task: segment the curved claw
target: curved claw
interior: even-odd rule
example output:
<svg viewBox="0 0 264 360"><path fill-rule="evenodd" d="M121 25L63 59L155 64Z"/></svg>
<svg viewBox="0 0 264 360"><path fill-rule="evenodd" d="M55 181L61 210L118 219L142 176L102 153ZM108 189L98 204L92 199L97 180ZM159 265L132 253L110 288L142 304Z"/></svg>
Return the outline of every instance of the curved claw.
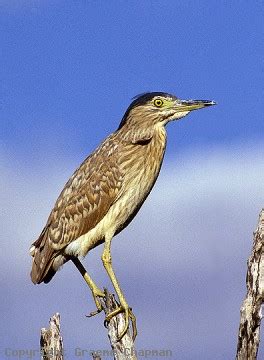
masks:
<svg viewBox="0 0 264 360"><path fill-rule="evenodd" d="M121 306L119 307L107 315L106 316L104 321L104 325L107 329L109 323L112 318L123 311L124 311L122 307Z"/></svg>
<svg viewBox="0 0 264 360"><path fill-rule="evenodd" d="M126 308L125 311L125 325L121 333L117 338L117 342L120 341L127 332L129 327L129 308Z"/></svg>
<svg viewBox="0 0 264 360"><path fill-rule="evenodd" d="M107 315L104 321L104 326L107 327L111 319L115 316L122 312L126 313L125 314L125 325L122 331L117 337L117 342L119 342L127 332L129 327L129 319L131 320L132 326L132 332L133 330L132 337L133 341L134 341L137 335L136 318L132 311L132 308L124 307L121 306L119 307Z"/></svg>
<svg viewBox="0 0 264 360"><path fill-rule="evenodd" d="M90 312L90 314L86 315L85 316L89 318L94 316L100 313L102 310L97 309L97 310Z"/></svg>
<svg viewBox="0 0 264 360"><path fill-rule="evenodd" d="M137 331L136 318L133 312L132 313L132 308L128 309L130 310L130 317L132 325L132 337L134 343L135 340L137 335Z"/></svg>

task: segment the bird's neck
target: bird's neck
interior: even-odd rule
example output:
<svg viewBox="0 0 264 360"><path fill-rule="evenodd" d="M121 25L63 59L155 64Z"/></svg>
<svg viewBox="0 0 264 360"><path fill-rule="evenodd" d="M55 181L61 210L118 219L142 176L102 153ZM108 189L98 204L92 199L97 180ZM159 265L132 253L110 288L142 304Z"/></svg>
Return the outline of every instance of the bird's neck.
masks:
<svg viewBox="0 0 264 360"><path fill-rule="evenodd" d="M130 133L126 131L124 135L120 133L118 134L121 139L122 144L122 148L126 149L120 155L122 165L123 164L127 171L132 170L136 173L138 172L140 173L143 171L142 175L144 176L144 171L149 171L151 175L149 176L154 180L158 175L163 159L166 147L166 131L164 126L162 124L153 126L147 132L145 127L144 130L146 131L134 131Z"/></svg>
<svg viewBox="0 0 264 360"><path fill-rule="evenodd" d="M145 126L129 126L129 129L125 126L118 131L120 136L124 142L130 143L133 144L146 144L152 142L156 142L161 145L162 145L163 142L165 147L166 143L166 131L163 123L157 123L155 124L148 124L150 125L145 124Z"/></svg>
<svg viewBox="0 0 264 360"><path fill-rule="evenodd" d="M163 159L166 147L167 139L167 135L166 130L164 126L160 124L156 124L158 125L155 125L152 138L149 143L146 150L146 156L148 159L150 166L152 166L154 171L158 175Z"/></svg>
<svg viewBox="0 0 264 360"><path fill-rule="evenodd" d="M119 151L119 157L118 155L120 169L124 176L124 184L129 187L131 197L130 202L138 202L140 205L148 195L154 185L160 171L166 147L166 131L164 126L159 126L153 127L151 133L152 135L150 139L143 142L133 142L136 138L132 138L133 141L125 140L121 134L122 133L115 133L120 142L118 147Z"/></svg>
<svg viewBox="0 0 264 360"><path fill-rule="evenodd" d="M167 138L167 135L165 127L162 123L158 123L154 126L153 137L154 141L158 142L161 146L163 144L165 150Z"/></svg>

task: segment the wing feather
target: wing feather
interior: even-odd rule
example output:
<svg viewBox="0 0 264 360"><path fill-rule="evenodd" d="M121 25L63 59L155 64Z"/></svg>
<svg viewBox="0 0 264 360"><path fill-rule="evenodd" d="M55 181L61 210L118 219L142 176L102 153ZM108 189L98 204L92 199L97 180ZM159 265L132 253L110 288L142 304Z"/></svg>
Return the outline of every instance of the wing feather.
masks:
<svg viewBox="0 0 264 360"><path fill-rule="evenodd" d="M49 225L49 237L52 247L56 249L60 249L95 227L98 223L105 215L115 200L117 195L121 188L123 176L118 166L117 148L114 152L115 144L109 140L105 144L86 159L69 180L59 197L51 214L48 221Z"/></svg>
<svg viewBox="0 0 264 360"><path fill-rule="evenodd" d="M39 282L43 281L57 254L70 243L93 228L102 220L117 197L122 185L123 175L118 165L118 144L116 144L113 137L109 137L98 149L87 158L75 172L66 184L58 198L52 211L49 217L46 225L39 238L33 243L32 252L34 258L31 275L33 282Z"/></svg>

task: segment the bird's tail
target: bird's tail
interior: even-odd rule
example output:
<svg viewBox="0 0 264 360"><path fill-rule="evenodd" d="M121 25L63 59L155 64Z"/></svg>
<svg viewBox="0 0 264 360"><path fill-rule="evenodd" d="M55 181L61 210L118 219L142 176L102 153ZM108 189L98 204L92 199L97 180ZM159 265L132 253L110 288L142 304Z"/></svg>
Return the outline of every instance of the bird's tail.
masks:
<svg viewBox="0 0 264 360"><path fill-rule="evenodd" d="M40 236L32 245L30 249L30 253L33 258L31 274L31 279L34 284L38 284L42 282L48 283L54 275L56 271L52 267L56 253L56 251L49 245L47 228L44 228Z"/></svg>

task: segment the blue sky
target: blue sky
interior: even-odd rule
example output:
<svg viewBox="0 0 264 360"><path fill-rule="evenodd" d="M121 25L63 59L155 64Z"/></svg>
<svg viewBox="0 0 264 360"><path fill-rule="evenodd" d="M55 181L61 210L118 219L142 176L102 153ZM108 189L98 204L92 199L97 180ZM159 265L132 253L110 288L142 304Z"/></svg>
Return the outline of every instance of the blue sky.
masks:
<svg viewBox="0 0 264 360"><path fill-rule="evenodd" d="M0 0L1 29L0 34L2 52L0 100L1 124L0 140L1 192L3 233L1 241L3 248L0 257L2 300L0 310L2 320L14 318L0 337L0 357L5 359L4 348L38 348L38 330L47 324L49 316L56 311L61 312L65 342L70 354L77 345L85 349L108 347L102 316L87 320L82 316L94 307L89 293L69 263L49 285L33 286L29 281L30 260L28 253L29 245L38 235L63 184L82 160L103 138L116 129L133 95L147 91L167 91L184 98L213 99L219 104L215 107L195 112L182 121L168 125L168 147L160 179L136 220L113 242L114 264L128 300L138 317L139 329L137 348L171 348L175 359L234 359L240 305L245 293L246 260L251 249L251 236L256 224L258 213L264 204L263 163L263 145L264 47L263 2L193 1L59 1ZM99 247L84 262L101 285L110 287L101 264Z"/></svg>

